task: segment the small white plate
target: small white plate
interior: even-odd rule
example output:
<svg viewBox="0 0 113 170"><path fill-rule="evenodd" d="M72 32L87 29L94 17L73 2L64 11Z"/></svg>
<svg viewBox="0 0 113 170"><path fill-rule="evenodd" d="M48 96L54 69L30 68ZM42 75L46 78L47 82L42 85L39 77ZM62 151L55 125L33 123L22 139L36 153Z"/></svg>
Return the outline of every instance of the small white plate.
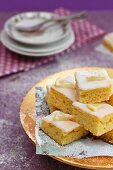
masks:
<svg viewBox="0 0 113 170"><path fill-rule="evenodd" d="M52 44L46 45L46 47L44 46L38 47L37 45L36 47L30 46L26 46L26 48L23 47L25 46L13 40L6 34L4 30L1 33L1 41L5 47L6 47L10 50L17 53L28 56L40 57L45 56L56 54L63 51L72 45L75 40L75 37L73 31L71 31L69 35L65 38L59 41ZM33 51L32 47L33 48L36 50ZM31 52L30 49L31 49L32 49ZM29 50L27 50L28 48Z"/></svg>
<svg viewBox="0 0 113 170"><path fill-rule="evenodd" d="M58 41L51 44L41 45L28 45L20 43L10 38L4 30L1 32L1 37L3 40L3 41L5 40L9 46L12 46L12 48L16 48L15 49L27 52L38 53L40 52L41 53L53 51L59 49L59 45L60 47L61 45L67 43L64 41L67 41L69 39L70 35L71 33L72 35L72 30L70 30L69 34L63 39Z"/></svg>
<svg viewBox="0 0 113 170"><path fill-rule="evenodd" d="M57 15L52 13L46 12L26 12L14 16L7 20L4 26L4 28L8 35L15 40L22 43L36 45L40 44L39 45L43 44L52 43L56 41L60 40L65 37L66 37L71 27L69 24L66 28L65 26L65 28L59 24L55 24L55 26L51 28L48 28L43 34L35 33L23 33L15 29L12 25L21 25L32 26L38 22L39 23L43 21L57 16Z"/></svg>

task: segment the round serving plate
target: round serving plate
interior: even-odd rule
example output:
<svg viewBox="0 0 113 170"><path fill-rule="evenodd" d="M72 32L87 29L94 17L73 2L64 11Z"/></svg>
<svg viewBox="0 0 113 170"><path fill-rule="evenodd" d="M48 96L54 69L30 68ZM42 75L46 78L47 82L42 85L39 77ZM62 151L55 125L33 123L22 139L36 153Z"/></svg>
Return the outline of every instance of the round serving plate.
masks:
<svg viewBox="0 0 113 170"><path fill-rule="evenodd" d="M35 144L35 87L37 86L41 86L45 88L47 83L52 83L60 76L67 76L72 74L77 71L82 70L95 69L95 67L88 67L86 68L79 68L68 70L62 71L47 77L33 86L23 99L20 109L20 119L23 127L30 140ZM59 157L53 156L51 157L59 161L73 166L89 169L96 169L109 170L109 169L113 170L113 157L107 156L98 156L86 158L81 159L69 157ZM111 78L113 78L113 69L107 68L106 69Z"/></svg>
<svg viewBox="0 0 113 170"><path fill-rule="evenodd" d="M15 41L8 36L4 30L2 30L1 35L1 41L4 45L6 47L10 50L17 53L28 56L32 56L37 57L47 56L59 53L68 48L73 44L75 40L75 36L72 30L70 31L69 35L68 35L63 39L59 41L55 42L54 43L50 45L51 44L46 45L48 44L42 46L36 45L34 46L23 44L20 43Z"/></svg>
<svg viewBox="0 0 113 170"><path fill-rule="evenodd" d="M53 13L47 12L23 12L25 13L21 13L12 17L5 22L4 29L9 36L10 37L15 40L22 43L33 45L42 45L52 43L62 39L65 38L71 29L71 27L72 26L68 25L65 27L58 23L52 22L54 23L54 27L49 27L42 33L37 32L39 31L33 32L31 33L18 31L18 30L14 28L18 25L18 26L22 26L27 27L35 25L49 19L51 19L56 17L59 16Z"/></svg>

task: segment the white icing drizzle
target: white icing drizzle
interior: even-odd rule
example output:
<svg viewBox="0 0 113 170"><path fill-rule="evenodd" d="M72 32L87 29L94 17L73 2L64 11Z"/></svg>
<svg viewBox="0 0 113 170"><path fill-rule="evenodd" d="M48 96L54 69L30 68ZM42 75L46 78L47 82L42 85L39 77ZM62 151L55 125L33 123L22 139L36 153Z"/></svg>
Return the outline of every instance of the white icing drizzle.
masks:
<svg viewBox="0 0 113 170"><path fill-rule="evenodd" d="M60 93L61 93L72 101L75 102L73 101L77 100L77 96L76 91L75 89L64 88L60 87L52 86L52 88L59 92Z"/></svg>
<svg viewBox="0 0 113 170"><path fill-rule="evenodd" d="M73 121L69 119L74 117L73 116L68 114L66 114L62 112L58 111L54 111L54 112L47 116L42 119L54 125L60 129L65 132L70 132L75 129L79 127L80 125L74 121ZM57 121L59 120L54 120L54 116L55 117L57 113L60 114L61 114L61 116L65 118L66 116L66 120L62 120L60 121L61 120Z"/></svg>
<svg viewBox="0 0 113 170"><path fill-rule="evenodd" d="M55 82L55 86L58 87L68 88L75 89L76 85L75 87L75 81L73 77L69 76L65 78L60 78L62 77L57 78Z"/></svg>
<svg viewBox="0 0 113 170"><path fill-rule="evenodd" d="M102 103L98 104L98 109L94 111L93 111L89 109L88 110L87 104L85 104L75 101L73 104L74 107L75 105L75 108L78 108L83 111L89 114L96 116L96 117L101 119L102 118L110 114L113 114L113 107L110 105L106 103Z"/></svg>
<svg viewBox="0 0 113 170"><path fill-rule="evenodd" d="M104 69L99 69L97 70L93 70L83 71L79 71L75 73L75 77L78 85L81 90L87 90L99 88L106 87L111 85L111 83L109 75L108 75L106 70ZM91 76L95 76L95 79L97 75L97 80L93 81L88 81L88 80L87 78ZM104 79L102 79L98 80L98 76L103 76Z"/></svg>

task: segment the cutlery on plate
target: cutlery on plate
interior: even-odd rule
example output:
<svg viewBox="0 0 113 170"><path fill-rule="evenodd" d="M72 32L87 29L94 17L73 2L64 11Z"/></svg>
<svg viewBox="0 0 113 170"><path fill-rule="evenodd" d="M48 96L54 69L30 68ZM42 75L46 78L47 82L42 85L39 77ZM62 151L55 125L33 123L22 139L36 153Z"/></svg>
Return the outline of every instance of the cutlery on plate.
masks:
<svg viewBox="0 0 113 170"><path fill-rule="evenodd" d="M13 25L14 28L19 31L28 32L38 31L40 32L42 28L46 25L48 26L46 27L50 27L54 25L56 24L54 23L62 24L60 25L65 25L69 23L70 21L74 20L83 19L87 17L87 13L85 12L80 12L82 13L75 14L75 13L71 15L67 16L62 16L54 17L50 19L48 19L44 21L42 21L39 25L39 23L35 25L27 27L15 25ZM45 26L44 30L46 28ZM47 25L48 24L50 25Z"/></svg>

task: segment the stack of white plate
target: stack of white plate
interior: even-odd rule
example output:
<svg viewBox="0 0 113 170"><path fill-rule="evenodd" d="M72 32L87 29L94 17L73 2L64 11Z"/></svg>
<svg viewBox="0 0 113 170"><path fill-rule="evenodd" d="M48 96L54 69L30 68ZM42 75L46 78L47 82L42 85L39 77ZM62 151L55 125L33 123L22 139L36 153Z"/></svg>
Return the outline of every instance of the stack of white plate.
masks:
<svg viewBox="0 0 113 170"><path fill-rule="evenodd" d="M12 51L23 55L30 56L36 56L34 57L43 56L48 56L54 54L56 54L66 49L70 46L71 46L75 39L75 38L74 34L70 25L64 27L60 24L56 23L54 26L54 28L52 27L50 27L43 32L44 33L39 34L38 31L32 32L23 32L16 29L16 26L22 26L27 27L35 25L38 21L39 23L43 21L51 18L56 16L55 14L47 12L26 12L17 15L7 20L1 33L1 40L5 47L6 47Z"/></svg>

